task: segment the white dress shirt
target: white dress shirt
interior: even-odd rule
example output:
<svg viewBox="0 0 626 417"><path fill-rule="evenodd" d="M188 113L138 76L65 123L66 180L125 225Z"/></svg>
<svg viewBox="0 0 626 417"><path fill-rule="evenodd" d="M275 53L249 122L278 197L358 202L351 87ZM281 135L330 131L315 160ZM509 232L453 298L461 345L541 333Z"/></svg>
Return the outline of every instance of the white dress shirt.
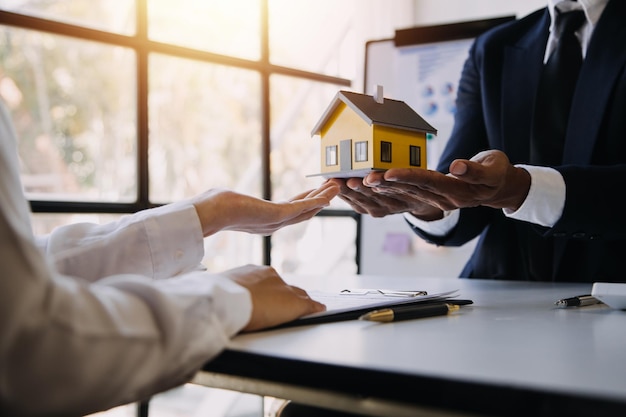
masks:
<svg viewBox="0 0 626 417"><path fill-rule="evenodd" d="M145 211L106 225L78 224L59 228L46 238L35 240L30 223L30 212L20 184L15 134L6 109L0 101L0 363L0 415L53 415L76 416L147 398L152 394L186 382L203 364L222 350L230 338L248 322L252 307L249 291L228 279L199 270L198 266L203 255L202 235L196 209L190 204L182 203Z"/></svg>
<svg viewBox="0 0 626 417"><path fill-rule="evenodd" d="M528 195L517 211L503 210L505 215L515 219L529 222L551 228L561 216L565 202L566 188L563 178L559 172L551 168L527 165L515 165L528 171L531 177L531 184ZM578 8L582 8L585 13L586 20L576 34L581 44L583 58L586 54L587 47L593 31L606 5L609 0L548 0L548 8L552 21L544 61L545 63L555 47L556 41L554 37L556 8L566 11ZM442 219L428 222L419 219L408 213L404 214L405 218L413 225L435 236L445 236L458 222L459 215L458 210L445 212Z"/></svg>

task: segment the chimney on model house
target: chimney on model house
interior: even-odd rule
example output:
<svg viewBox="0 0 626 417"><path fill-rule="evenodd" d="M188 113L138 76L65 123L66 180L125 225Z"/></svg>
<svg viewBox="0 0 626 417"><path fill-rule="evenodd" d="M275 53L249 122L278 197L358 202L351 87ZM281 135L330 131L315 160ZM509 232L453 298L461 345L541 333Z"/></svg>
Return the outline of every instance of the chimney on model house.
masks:
<svg viewBox="0 0 626 417"><path fill-rule="evenodd" d="M383 86L381 85L376 85L375 90L374 96L373 97L376 102L380 104L383 104L384 102L383 91Z"/></svg>

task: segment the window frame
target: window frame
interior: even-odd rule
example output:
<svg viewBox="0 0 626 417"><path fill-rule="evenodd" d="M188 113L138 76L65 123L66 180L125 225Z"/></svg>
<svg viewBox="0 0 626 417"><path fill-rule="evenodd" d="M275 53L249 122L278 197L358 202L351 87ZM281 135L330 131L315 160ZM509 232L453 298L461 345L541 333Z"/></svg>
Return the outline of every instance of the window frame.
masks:
<svg viewBox="0 0 626 417"><path fill-rule="evenodd" d="M367 162L368 160L368 142L366 141L358 141L356 142L355 143L355 162Z"/></svg>
<svg viewBox="0 0 626 417"><path fill-rule="evenodd" d="M137 194L134 201L126 203L90 201L29 200L32 213L113 213L118 214L131 213L161 205L151 202L149 192L148 139L148 57L153 53L250 70L259 73L261 80L260 106L261 110L261 142L262 198L270 200L272 195L270 156L271 147L270 134L270 77L277 74L351 88L352 80L271 64L269 55L268 0L259 0L261 27L261 56L259 60L249 60L166 43L153 41L148 38L147 0L135 0L136 33L132 35L119 34L57 21L8 11L0 9L0 25L43 32L133 49L136 55L136 70L137 88L136 92L137 118ZM353 217L357 222L357 269L358 269L360 222L359 216L350 210L325 209L317 215L336 217ZM263 262L267 265L271 265L271 235L263 238Z"/></svg>
<svg viewBox="0 0 626 417"><path fill-rule="evenodd" d="M330 145L325 147L325 165L328 166L337 166L338 164L338 146L336 145Z"/></svg>
<svg viewBox="0 0 626 417"><path fill-rule="evenodd" d="M422 156L421 147L416 145L409 145L409 162L410 166L421 167L422 165Z"/></svg>
<svg viewBox="0 0 626 417"><path fill-rule="evenodd" d="M380 144L380 161L386 163L391 163L393 158L392 157L392 142L390 141L381 141Z"/></svg>

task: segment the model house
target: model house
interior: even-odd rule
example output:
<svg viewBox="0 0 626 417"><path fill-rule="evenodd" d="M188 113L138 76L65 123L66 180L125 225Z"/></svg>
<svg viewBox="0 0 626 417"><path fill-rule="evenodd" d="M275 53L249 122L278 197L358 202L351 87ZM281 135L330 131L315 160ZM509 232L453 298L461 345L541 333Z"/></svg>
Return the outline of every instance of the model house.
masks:
<svg viewBox="0 0 626 417"><path fill-rule="evenodd" d="M428 134L436 134L436 130L410 107L404 102L383 97L382 87L378 86L375 96L346 91L339 91L312 131L312 136L320 136L321 162L321 171L318 175L326 177L361 177L373 170L383 170L399 167L409 167L426 168L426 142Z"/></svg>

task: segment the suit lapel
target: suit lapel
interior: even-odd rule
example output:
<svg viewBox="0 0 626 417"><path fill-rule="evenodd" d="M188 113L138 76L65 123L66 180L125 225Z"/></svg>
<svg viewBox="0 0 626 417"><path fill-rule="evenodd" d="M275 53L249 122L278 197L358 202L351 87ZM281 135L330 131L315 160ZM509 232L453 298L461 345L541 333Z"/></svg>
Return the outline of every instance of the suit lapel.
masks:
<svg viewBox="0 0 626 417"><path fill-rule="evenodd" d="M508 46L505 50L502 74L502 127L503 149L514 163L527 163L529 159L530 143L529 139L531 130L532 116L532 110L534 106L535 92L538 84L547 39L550 20L547 8L544 14L528 33L523 36L516 44Z"/></svg>
<svg viewBox="0 0 626 417"><path fill-rule="evenodd" d="M626 21L626 1L620 0L612 0L607 5L593 33L579 77L577 88L573 99L563 158L563 164L586 164L590 162L601 125L608 108L610 97L618 77L622 73L626 59L626 25L622 22Z"/></svg>

